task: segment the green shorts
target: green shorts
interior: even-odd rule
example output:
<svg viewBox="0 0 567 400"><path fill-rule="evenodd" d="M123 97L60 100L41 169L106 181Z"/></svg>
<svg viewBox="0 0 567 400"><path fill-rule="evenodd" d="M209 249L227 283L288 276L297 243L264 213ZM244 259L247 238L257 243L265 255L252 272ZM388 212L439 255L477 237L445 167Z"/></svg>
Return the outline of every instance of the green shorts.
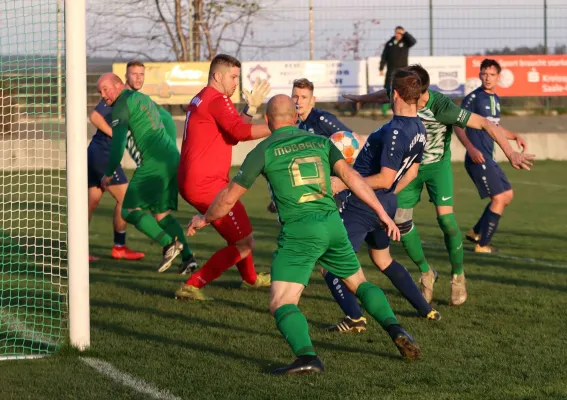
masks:
<svg viewBox="0 0 567 400"><path fill-rule="evenodd" d="M416 178L409 183L405 188L398 193L398 208L407 209L413 208L419 203L423 186L425 185L431 202L436 206L453 206L453 176L451 163L447 160L421 167Z"/></svg>
<svg viewBox="0 0 567 400"><path fill-rule="evenodd" d="M157 165L145 164L136 169L128 185L123 204L123 208L128 210L139 208L143 210L148 210L153 214L157 214L172 210L177 210L178 206L178 194L177 169L172 166L167 167L162 164Z"/></svg>
<svg viewBox="0 0 567 400"><path fill-rule="evenodd" d="M278 247L274 254L271 270L271 280L300 283L306 286L316 263L340 278L350 277L360 269L360 264L350 242L345 228L337 210L329 213L316 213L298 220L286 223L282 228L278 237Z"/></svg>

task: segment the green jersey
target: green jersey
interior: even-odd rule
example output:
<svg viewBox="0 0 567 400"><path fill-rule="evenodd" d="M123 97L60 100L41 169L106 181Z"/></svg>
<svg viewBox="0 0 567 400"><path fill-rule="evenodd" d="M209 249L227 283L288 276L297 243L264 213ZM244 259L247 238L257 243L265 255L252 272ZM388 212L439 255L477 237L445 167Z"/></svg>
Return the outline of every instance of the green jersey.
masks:
<svg viewBox="0 0 567 400"><path fill-rule="evenodd" d="M112 128L113 132L109 162L105 175L111 177L123 157L125 147L138 167L147 162L169 163L174 159L179 160L179 152L174 141L169 136L162 121L158 107L147 95L132 90L124 89L114 103L112 111Z"/></svg>
<svg viewBox="0 0 567 400"><path fill-rule="evenodd" d="M336 203L332 195L330 180L330 172L336 162L343 159L342 153L325 137L309 133L294 126L289 126L274 131L271 136L261 142L248 154L239 171L232 181L246 188L250 188L255 180L260 174L264 175L269 184L271 195L277 207L280 223L284 224L318 212L328 212L337 211Z"/></svg>
<svg viewBox="0 0 567 400"><path fill-rule="evenodd" d="M420 170L425 169L430 165L446 159L450 161L450 147L452 132L452 125L456 125L461 127L465 127L470 117L471 112L460 108L452 102L450 98L436 91L429 90L429 99L424 108L418 110L418 115L426 128L427 138Z"/></svg>
<svg viewBox="0 0 567 400"><path fill-rule="evenodd" d="M176 144L177 141L177 130L172 115L163 107L156 104L162 121L167 134Z"/></svg>

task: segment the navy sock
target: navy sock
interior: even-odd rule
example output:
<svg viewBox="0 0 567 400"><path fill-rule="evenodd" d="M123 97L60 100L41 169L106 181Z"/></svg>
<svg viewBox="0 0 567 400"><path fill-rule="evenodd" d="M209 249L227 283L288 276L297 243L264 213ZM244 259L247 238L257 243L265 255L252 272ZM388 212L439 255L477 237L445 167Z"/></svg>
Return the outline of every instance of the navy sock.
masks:
<svg viewBox="0 0 567 400"><path fill-rule="evenodd" d="M482 224L484 221L488 212L490 211L490 208L491 202L489 202L486 207L483 213L479 219L476 224L473 228L473 231L478 234L479 232L480 234Z"/></svg>
<svg viewBox="0 0 567 400"><path fill-rule="evenodd" d="M325 280L333 296L346 316L348 316L354 319L358 319L362 317L362 311L355 295L351 293L340 279L328 271L325 276Z"/></svg>
<svg viewBox="0 0 567 400"><path fill-rule="evenodd" d="M492 237L496 231L501 215L495 213L488 209L485 217L481 226L480 232L481 234L481 238L479 242L480 246L485 246L490 244Z"/></svg>
<svg viewBox="0 0 567 400"><path fill-rule="evenodd" d="M126 242L126 231L122 232L120 232L114 231L114 245L117 246L125 246Z"/></svg>
<svg viewBox="0 0 567 400"><path fill-rule="evenodd" d="M394 260L386 269L382 271L389 279L392 283L412 305L417 311L420 316L425 317L433 309L424 298L408 271L400 264Z"/></svg>

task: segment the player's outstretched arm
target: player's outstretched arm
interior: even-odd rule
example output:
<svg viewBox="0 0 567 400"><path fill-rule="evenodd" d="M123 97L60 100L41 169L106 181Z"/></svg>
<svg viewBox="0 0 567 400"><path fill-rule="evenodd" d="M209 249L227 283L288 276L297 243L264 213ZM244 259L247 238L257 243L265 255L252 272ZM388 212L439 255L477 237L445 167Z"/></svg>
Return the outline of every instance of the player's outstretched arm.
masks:
<svg viewBox="0 0 567 400"><path fill-rule="evenodd" d="M343 94L342 97L355 102L363 104L369 103L382 104L386 104L390 102L389 98L385 89L378 90L379 91L362 95L347 94Z"/></svg>
<svg viewBox="0 0 567 400"><path fill-rule="evenodd" d="M203 228L212 222L227 215L241 197L246 193L247 189L234 182L230 182L227 186L222 189L216 196L204 215L197 215L193 217L188 227L187 236L193 236L196 232L196 230Z"/></svg>
<svg viewBox="0 0 567 400"><path fill-rule="evenodd" d="M524 169L529 170L533 163L532 161L535 159L535 155L531 154L521 153L514 151L502 129L485 118L472 112L467 124L467 127L485 130L495 141L503 151L506 156L509 160L511 165L516 169Z"/></svg>
<svg viewBox="0 0 567 400"><path fill-rule="evenodd" d="M267 124L251 124L245 123L237 113L232 102L228 102L223 99L223 97L219 97L213 101L212 101L209 107L209 111L215 120L225 132L233 138L236 142L241 141L246 141L269 136L270 132Z"/></svg>
<svg viewBox="0 0 567 400"><path fill-rule="evenodd" d="M385 226L388 234L394 240L400 240L400 232L393 220L390 218L377 198L374 192L367 184L357 171L350 167L345 160L338 160L333 166L334 172L357 197L373 209Z"/></svg>
<svg viewBox="0 0 567 400"><path fill-rule="evenodd" d="M89 119L92 124L98 129L108 136L112 137L112 128L108 124L104 118L98 111L94 110L90 115Z"/></svg>
<svg viewBox="0 0 567 400"><path fill-rule="evenodd" d="M416 162L412 165L400 180L398 183L394 192L396 194L398 193L408 185L411 181L417 177L420 164Z"/></svg>
<svg viewBox="0 0 567 400"><path fill-rule="evenodd" d="M454 126L454 130L456 135L459 140L463 145L474 163L481 164L485 162L484 156L482 154L472 143L468 138L464 129L458 126Z"/></svg>

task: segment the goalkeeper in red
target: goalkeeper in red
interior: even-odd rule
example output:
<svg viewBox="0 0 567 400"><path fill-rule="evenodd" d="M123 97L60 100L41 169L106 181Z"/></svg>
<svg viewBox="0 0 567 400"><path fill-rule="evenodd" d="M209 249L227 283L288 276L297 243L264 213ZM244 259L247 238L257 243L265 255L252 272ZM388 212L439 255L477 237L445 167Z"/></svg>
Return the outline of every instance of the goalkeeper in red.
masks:
<svg viewBox="0 0 567 400"><path fill-rule="evenodd" d="M178 181L181 196L201 213L205 213L215 197L228 183L232 157L232 147L242 141L251 140L268 136L270 132L266 124L250 124L252 117L269 92L271 88L266 81L256 82L252 92L242 90L246 96L247 105L240 116L230 99L239 84L241 63L235 58L229 55L219 54L213 59L210 66L208 85L197 94L190 102L187 113L178 174ZM228 245L218 251L176 291L175 298L180 299L205 300L202 287L218 277L235 263L243 280L242 287L247 288L269 287L270 283L269 275L256 273L252 253L254 243L251 224L243 205L239 200L225 217L214 222L213 226L226 241Z"/></svg>
<svg viewBox="0 0 567 400"><path fill-rule="evenodd" d="M125 221L133 225L140 231L160 244L163 248L163 259L158 270L162 272L169 268L174 259L184 250L190 252L181 226L169 211L177 209L178 193L176 176L179 159L179 152L175 143L166 131L157 106L147 95L127 89L118 76L109 72L99 77L98 90L108 105L112 105L112 139L109 159L106 171L100 185L104 191L111 182L115 170L119 165L126 148L137 166L125 195L121 213ZM150 211L151 215L145 212Z"/></svg>
<svg viewBox="0 0 567 400"><path fill-rule="evenodd" d="M349 167L341 153L328 139L296 128L297 113L293 101L287 95L278 95L269 100L266 119L273 133L249 153L236 177L218 194L204 215L195 216L190 224L188 234L193 235L195 231L226 216L240 198L261 174L265 176L271 188L272 196L277 206L281 229L271 268L272 279L270 309L279 330L290 346L297 359L290 365L274 370L273 374L317 373L324 370L310 338L307 320L298 307L301 295L309 280L317 262L343 280L348 289L358 297L369 314L373 316L388 334L405 359L418 359L422 352L413 339L399 324L382 290L366 280L349 239L331 191L330 175L331 169L351 189L353 193L375 213L373 217L376 221L380 219L386 228L384 234L399 240L399 231L378 200L376 195L355 170Z"/></svg>

